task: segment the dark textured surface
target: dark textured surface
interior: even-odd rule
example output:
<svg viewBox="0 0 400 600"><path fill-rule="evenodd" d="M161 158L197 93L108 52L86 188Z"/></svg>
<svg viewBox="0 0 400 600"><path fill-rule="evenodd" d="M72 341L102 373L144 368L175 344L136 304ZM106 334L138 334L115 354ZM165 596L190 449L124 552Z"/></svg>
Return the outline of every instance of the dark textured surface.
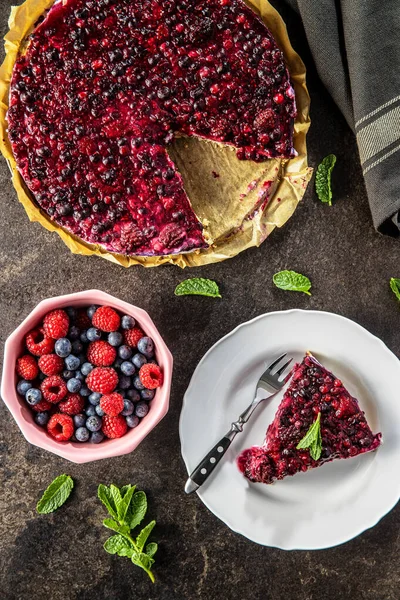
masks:
<svg viewBox="0 0 400 600"><path fill-rule="evenodd" d="M32 598L36 600L136 598L146 600L238 599L309 600L398 600L400 587L399 550L399 506L371 530L342 546L319 552L287 552L258 546L233 532L214 517L195 496L187 497L182 493L186 475L180 452L178 421L183 395L196 364L209 347L238 324L267 311L297 307L332 311L354 319L379 337L400 357L400 308L388 286L390 276L400 276L400 242L376 234L372 226L355 141L346 124L314 74L300 27L290 10L284 13L294 45L308 63L313 122L308 143L311 166L331 151L339 156L334 179L335 204L332 209L317 203L311 185L302 204L285 228L275 232L260 249L253 249L228 262L184 273L173 266L150 271L134 267L130 271L96 258L73 256L56 236L29 222L15 195L4 160L0 164L0 195L2 214L0 245L1 301L1 343L43 297L97 287L149 310L176 358L170 412L132 455L78 467L36 448L27 445L7 409L1 405L0 596L6 600ZM136 483L148 492L151 512L158 521L155 538L161 543L156 566L157 583L154 587L127 559L107 556L101 546L107 534L100 524L104 511L95 498L98 482ZM41 492L56 475L66 471L76 479L76 491L62 510L50 516L36 516L34 507ZM194 297L174 298L174 286L186 276L195 275L214 278L222 285L223 301ZM279 291L270 283L273 272L288 267L308 274L313 282L313 297ZM4 34L11 1L3 0L0 9L1 26Z"/></svg>

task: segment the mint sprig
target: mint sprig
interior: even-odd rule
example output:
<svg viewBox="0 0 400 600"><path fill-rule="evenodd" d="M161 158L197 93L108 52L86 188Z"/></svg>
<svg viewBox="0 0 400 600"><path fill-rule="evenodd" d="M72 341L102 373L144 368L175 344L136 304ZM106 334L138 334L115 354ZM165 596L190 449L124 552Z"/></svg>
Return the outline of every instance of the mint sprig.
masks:
<svg viewBox="0 0 400 600"><path fill-rule="evenodd" d="M305 276L294 271L286 270L276 273L273 277L273 282L279 289L293 291L302 292L308 295L312 295L309 291L311 287L311 283L308 277Z"/></svg>
<svg viewBox="0 0 400 600"><path fill-rule="evenodd" d="M332 205L332 201L331 178L332 171L336 163L336 156L333 154L329 154L331 155L326 156L319 165L316 172L315 184L316 192L318 197L321 202L326 203L330 206Z"/></svg>
<svg viewBox="0 0 400 600"><path fill-rule="evenodd" d="M321 413L319 413L317 418L313 424L312 424L304 437L300 441L296 447L296 449L309 449L310 455L314 460L318 460L320 458L322 451L322 441L320 425Z"/></svg>
<svg viewBox="0 0 400 600"><path fill-rule="evenodd" d="M398 300L400 301L400 278L391 278L390 281L390 285L391 289L395 295Z"/></svg>
<svg viewBox="0 0 400 600"><path fill-rule="evenodd" d="M36 507L39 514L48 514L55 511L65 503L69 496L74 486L74 483L71 477L65 474L63 474L54 479L54 480L47 488L43 494Z"/></svg>
<svg viewBox="0 0 400 600"><path fill-rule="evenodd" d="M105 542L104 548L108 553L128 557L136 565L143 569L154 583L155 579L151 569L154 562L154 556L158 547L156 543L152 542L145 545L156 523L154 520L147 524L134 538L132 534L134 529L142 522L147 511L147 501L146 494L142 491L136 491L136 486L129 485L119 488L112 484L108 487L102 484L98 488L98 496L108 511L111 517L104 520L103 525L116 533Z"/></svg>
<svg viewBox="0 0 400 600"><path fill-rule="evenodd" d="M199 278L191 278L181 282L175 289L175 295L179 296L188 295L199 295L217 298L221 298L222 297L220 293L219 288L216 282L209 279Z"/></svg>

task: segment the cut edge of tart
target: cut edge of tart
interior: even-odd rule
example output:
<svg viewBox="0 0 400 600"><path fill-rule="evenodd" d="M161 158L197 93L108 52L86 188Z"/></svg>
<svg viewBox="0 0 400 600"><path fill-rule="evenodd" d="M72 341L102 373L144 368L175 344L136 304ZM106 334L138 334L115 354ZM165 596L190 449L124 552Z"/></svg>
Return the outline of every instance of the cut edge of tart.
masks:
<svg viewBox="0 0 400 600"><path fill-rule="evenodd" d="M290 381L272 422L267 429L265 440L262 446L254 446L243 451L237 459L239 469L249 481L270 484L285 477L317 467L333 460L353 457L376 450L381 445L382 433L373 434L361 409L357 399L350 394L339 379L308 352L301 363L295 365L290 374Z"/></svg>

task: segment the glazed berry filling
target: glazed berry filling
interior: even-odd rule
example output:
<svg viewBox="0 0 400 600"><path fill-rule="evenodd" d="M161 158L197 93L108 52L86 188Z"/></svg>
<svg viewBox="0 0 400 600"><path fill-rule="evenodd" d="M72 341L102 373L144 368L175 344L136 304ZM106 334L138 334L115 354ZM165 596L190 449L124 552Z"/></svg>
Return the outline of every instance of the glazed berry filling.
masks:
<svg viewBox="0 0 400 600"><path fill-rule="evenodd" d="M307 356L300 365L295 365L291 382L278 409L274 420L268 428L264 445L245 450L238 458L238 466L247 478L256 482L270 483L296 473L320 466L326 462L336 459L353 457L376 449L381 444L381 434L373 434L357 401L344 387L341 381L321 365L311 356ZM309 450L298 450L297 446L316 419L321 412L322 454L317 461L311 457Z"/></svg>
<svg viewBox="0 0 400 600"><path fill-rule="evenodd" d="M70 0L56 3L31 37L27 52L15 65L10 94L9 135L19 171L41 208L56 222L87 242L99 244L108 250L128 255L161 255L207 247L201 225L190 205L181 177L167 153L166 146L178 132L232 145L240 159L259 161L272 157L289 157L294 155L292 140L295 109L294 93L282 55L270 33L258 17L240 0Z"/></svg>

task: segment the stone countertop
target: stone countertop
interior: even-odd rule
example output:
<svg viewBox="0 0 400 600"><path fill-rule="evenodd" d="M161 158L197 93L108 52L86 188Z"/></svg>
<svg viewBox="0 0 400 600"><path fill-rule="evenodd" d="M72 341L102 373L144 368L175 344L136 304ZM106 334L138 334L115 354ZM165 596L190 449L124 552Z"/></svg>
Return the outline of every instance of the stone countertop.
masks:
<svg viewBox="0 0 400 600"><path fill-rule="evenodd" d="M383 340L400 357L400 308L388 286L390 276L399 276L400 241L377 235L372 226L355 139L316 75L298 18L279 4L294 45L307 63L313 122L308 139L310 165L315 166L329 152L339 157L334 174L334 206L330 208L318 202L311 184L301 205L285 227L274 232L260 249L252 249L227 262L184 272L173 266L147 270L138 267L128 270L100 259L72 255L57 236L29 221L13 190L5 161L0 161L0 198L2 213L0 244L1 302L0 344L42 298L97 287L148 310L175 356L175 368L169 414L131 455L78 466L27 444L5 406L0 405L1 483L0 508L0 595L4 600L33 598L37 600L75 600L136 598L146 600L242 599L305 600L398 600L400 583L399 552L399 505L368 532L341 546L323 551L285 551L259 546L234 533L208 511L197 496L186 497L182 490L187 476L180 454L178 423L182 399L195 366L208 348L239 324L267 311L296 308L332 311L355 320ZM107 535L101 523L105 511L95 497L98 483L137 483L149 496L150 514L158 520L155 538L161 544L155 567L157 583L153 586L144 574L126 559L108 556L101 547ZM61 510L49 516L36 516L34 507L42 491L54 477L66 471L76 480L73 496ZM188 276L205 276L219 281L223 295L222 301L198 297L176 298L173 293L176 284ZM273 273L287 267L307 274L313 283L313 296L278 291L271 283ZM5 34L11 0L3 0L0 7L1 31Z"/></svg>

